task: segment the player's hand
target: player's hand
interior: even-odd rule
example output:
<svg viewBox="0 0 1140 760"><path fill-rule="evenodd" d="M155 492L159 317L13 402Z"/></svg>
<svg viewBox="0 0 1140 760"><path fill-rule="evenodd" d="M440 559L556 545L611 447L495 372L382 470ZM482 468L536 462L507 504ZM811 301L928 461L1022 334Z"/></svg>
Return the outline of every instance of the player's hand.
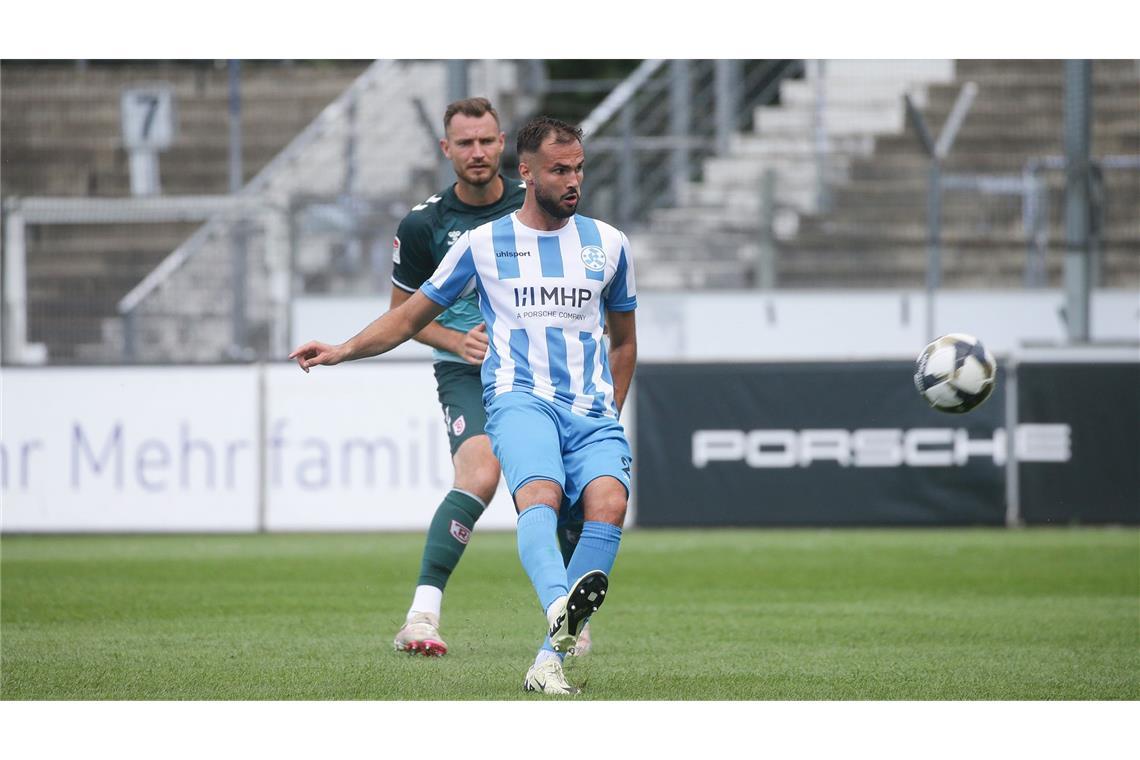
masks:
<svg viewBox="0 0 1140 760"><path fill-rule="evenodd" d="M470 364L481 364L486 354L489 344L489 340L486 331L486 324L482 323L465 334L461 346L461 356Z"/></svg>
<svg viewBox="0 0 1140 760"><path fill-rule="evenodd" d="M342 344L334 346L314 341L310 341L298 347L289 355L289 359L296 359L300 367L307 373L310 367L318 365L334 366L344 360L344 353Z"/></svg>

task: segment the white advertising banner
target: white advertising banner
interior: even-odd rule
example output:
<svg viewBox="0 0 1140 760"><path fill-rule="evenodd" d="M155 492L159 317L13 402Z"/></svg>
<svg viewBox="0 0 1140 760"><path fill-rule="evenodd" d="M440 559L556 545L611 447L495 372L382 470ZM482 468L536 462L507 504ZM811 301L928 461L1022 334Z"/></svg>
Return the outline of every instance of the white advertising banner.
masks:
<svg viewBox="0 0 1140 760"><path fill-rule="evenodd" d="M249 531L257 528L259 489L257 371L254 367L160 368L99 368L6 369L0 376L0 491L2 498L0 525L4 531L33 532L134 531Z"/></svg>
<svg viewBox="0 0 1140 760"><path fill-rule="evenodd" d="M430 362L365 362L315 368L307 375L294 364L267 366L267 406L266 453L267 495L266 527L270 530L341 530L374 529L419 530L427 527L440 501L452 485L453 472L442 412L438 402L435 379ZM501 481L499 492L478 523L480 528L514 528L515 513Z"/></svg>
<svg viewBox="0 0 1140 760"><path fill-rule="evenodd" d="M424 530L454 480L450 453L431 362L368 361L303 372L293 363L264 366L218 367L18 368L0 372L0 529L7 532L207 532L363 530ZM478 527L513 530L516 517L503 481Z"/></svg>

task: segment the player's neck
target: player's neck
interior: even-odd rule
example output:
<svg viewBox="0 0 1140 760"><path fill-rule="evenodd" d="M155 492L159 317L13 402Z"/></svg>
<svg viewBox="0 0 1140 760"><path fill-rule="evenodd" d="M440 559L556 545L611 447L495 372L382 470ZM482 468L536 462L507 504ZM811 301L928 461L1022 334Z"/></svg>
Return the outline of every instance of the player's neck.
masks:
<svg viewBox="0 0 1140 760"><path fill-rule="evenodd" d="M473 206L486 206L495 203L502 197L504 190L503 181L501 175L497 175L494 179L484 185L472 185L460 179L454 185L455 193L459 200L465 204Z"/></svg>
<svg viewBox="0 0 1140 760"><path fill-rule="evenodd" d="M517 213L517 220L527 227L535 230L551 232L559 230L569 223L569 218L561 218L550 215L544 210L528 195L524 201L523 205Z"/></svg>

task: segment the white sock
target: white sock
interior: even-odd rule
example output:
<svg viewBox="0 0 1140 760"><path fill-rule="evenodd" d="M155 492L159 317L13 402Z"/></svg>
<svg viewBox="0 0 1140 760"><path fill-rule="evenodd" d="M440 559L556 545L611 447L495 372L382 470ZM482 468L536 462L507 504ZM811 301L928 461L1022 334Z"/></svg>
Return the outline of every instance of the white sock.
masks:
<svg viewBox="0 0 1140 760"><path fill-rule="evenodd" d="M535 659L534 664L536 666L549 659L556 659L561 663L563 660L564 655L547 649L540 649Z"/></svg>
<svg viewBox="0 0 1140 760"><path fill-rule="evenodd" d="M429 585L421 585L416 587L412 604L407 615L408 622L415 613L430 613L440 617L443 590Z"/></svg>

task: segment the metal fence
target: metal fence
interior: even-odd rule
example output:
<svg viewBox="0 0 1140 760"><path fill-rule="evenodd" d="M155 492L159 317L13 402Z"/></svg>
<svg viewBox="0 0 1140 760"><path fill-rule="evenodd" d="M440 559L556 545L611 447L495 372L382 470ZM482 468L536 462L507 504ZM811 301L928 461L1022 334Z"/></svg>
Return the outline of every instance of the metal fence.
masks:
<svg viewBox="0 0 1140 760"><path fill-rule="evenodd" d="M591 213L610 220L623 228L646 222L652 209L685 203L689 183L699 178L701 162L711 156L729 154L735 135L752 127L754 108L777 101L782 80L803 76L803 62L794 60L752 61L730 60L656 60L647 60L601 104L582 124L589 149L589 184L596 197L589 201Z"/></svg>

